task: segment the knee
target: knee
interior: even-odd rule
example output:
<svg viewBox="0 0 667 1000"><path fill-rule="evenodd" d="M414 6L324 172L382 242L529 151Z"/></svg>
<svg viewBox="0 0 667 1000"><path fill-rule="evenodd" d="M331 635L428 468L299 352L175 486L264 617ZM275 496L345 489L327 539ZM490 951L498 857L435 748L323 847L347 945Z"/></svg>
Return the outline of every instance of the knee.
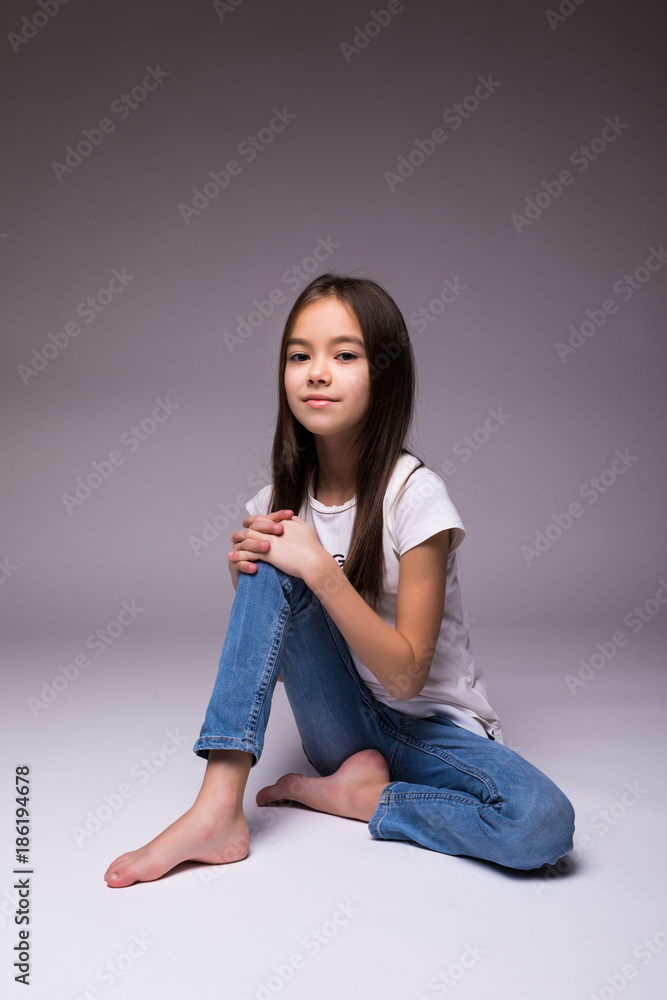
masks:
<svg viewBox="0 0 667 1000"><path fill-rule="evenodd" d="M560 790L555 785L543 815L540 819L540 831L546 831L539 842L539 849L534 857L532 867L540 867L546 863L553 864L572 850L574 845L573 840L575 817L574 809L569 798Z"/></svg>
<svg viewBox="0 0 667 1000"><path fill-rule="evenodd" d="M574 809L570 801L556 785L546 779L547 785L540 785L535 794L519 811L515 818L514 827L508 838L505 865L518 869L529 870L537 869L546 864L554 864L573 849L574 822L575 818Z"/></svg>
<svg viewBox="0 0 667 1000"><path fill-rule="evenodd" d="M256 564L256 570L250 573L239 571L237 582L237 594L240 587L244 588L250 585L250 581L259 581L266 584L274 579L278 580L282 587L292 579L285 573L266 561L261 560L257 560Z"/></svg>
<svg viewBox="0 0 667 1000"><path fill-rule="evenodd" d="M243 581L261 578L261 577L270 575L271 573L276 572L276 568L271 564L263 560L258 559L255 564L256 568L254 572L244 572L239 569L238 581L239 585Z"/></svg>

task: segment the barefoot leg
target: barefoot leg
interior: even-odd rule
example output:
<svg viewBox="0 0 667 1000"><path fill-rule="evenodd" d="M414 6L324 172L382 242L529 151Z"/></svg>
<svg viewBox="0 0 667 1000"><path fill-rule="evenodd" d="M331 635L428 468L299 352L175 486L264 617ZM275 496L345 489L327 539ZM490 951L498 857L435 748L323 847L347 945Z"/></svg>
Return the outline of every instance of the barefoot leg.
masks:
<svg viewBox="0 0 667 1000"><path fill-rule="evenodd" d="M157 879L182 861L191 860L219 864L241 860L248 854L249 833L242 806L243 795L253 758L252 754L234 750L210 750L202 786L192 807L154 839L138 850L124 854L111 863L104 876L109 887L125 887L137 881L149 881Z"/></svg>
<svg viewBox="0 0 667 1000"><path fill-rule="evenodd" d="M389 768L380 752L369 748L354 754L347 759L335 773L325 777L313 777L292 773L284 775L273 785L267 786L259 791L256 798L257 804L264 805L273 802L288 800L296 801L317 810L345 817L369 821L377 808L381 792L390 781Z"/></svg>

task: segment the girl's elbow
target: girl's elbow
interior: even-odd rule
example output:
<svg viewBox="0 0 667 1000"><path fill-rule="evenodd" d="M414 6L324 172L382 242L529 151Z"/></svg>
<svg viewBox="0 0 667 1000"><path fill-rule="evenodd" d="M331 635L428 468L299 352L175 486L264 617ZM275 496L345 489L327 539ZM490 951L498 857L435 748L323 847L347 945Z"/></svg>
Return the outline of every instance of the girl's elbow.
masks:
<svg viewBox="0 0 667 1000"><path fill-rule="evenodd" d="M422 688L416 689L409 689L398 696L393 696L399 701L409 701L416 697L420 692Z"/></svg>
<svg viewBox="0 0 667 1000"><path fill-rule="evenodd" d="M424 673L424 668L412 661L402 672L392 675L391 682L386 689L389 694L398 701L408 701L418 696L423 688L428 672Z"/></svg>

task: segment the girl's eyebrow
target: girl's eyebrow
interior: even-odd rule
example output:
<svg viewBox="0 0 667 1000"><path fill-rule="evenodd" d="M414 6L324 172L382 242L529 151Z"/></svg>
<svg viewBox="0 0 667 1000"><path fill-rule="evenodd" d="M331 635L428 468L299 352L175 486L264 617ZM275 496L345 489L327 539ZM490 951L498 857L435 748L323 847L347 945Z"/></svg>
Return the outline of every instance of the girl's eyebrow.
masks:
<svg viewBox="0 0 667 1000"><path fill-rule="evenodd" d="M366 348L364 342L359 338L355 336L340 335L329 339L329 344L350 343L356 344L362 348ZM290 347L297 344L305 346L309 346L309 342L307 339L296 337L290 337L286 343L286 347Z"/></svg>

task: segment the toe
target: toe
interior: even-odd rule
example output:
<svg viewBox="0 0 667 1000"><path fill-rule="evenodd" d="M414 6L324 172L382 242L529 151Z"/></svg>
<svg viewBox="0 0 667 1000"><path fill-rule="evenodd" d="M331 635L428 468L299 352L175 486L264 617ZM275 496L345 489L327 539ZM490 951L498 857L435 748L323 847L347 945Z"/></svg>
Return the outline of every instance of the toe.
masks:
<svg viewBox="0 0 667 1000"><path fill-rule="evenodd" d="M256 798L257 804L267 804L273 802L287 801L296 798L297 786L293 779L301 777L297 775L290 774L282 776L274 785L267 786L259 791Z"/></svg>
<svg viewBox="0 0 667 1000"><path fill-rule="evenodd" d="M122 856L110 864L103 877L105 881L117 881L119 877L119 870L125 856Z"/></svg>
<svg viewBox="0 0 667 1000"><path fill-rule="evenodd" d="M124 887L131 883L123 878L121 874L116 871L112 871L112 872L105 874L105 881L109 887Z"/></svg>
<svg viewBox="0 0 667 1000"><path fill-rule="evenodd" d="M256 804L261 805L266 805L276 800L276 785L269 785L259 790L256 796Z"/></svg>

